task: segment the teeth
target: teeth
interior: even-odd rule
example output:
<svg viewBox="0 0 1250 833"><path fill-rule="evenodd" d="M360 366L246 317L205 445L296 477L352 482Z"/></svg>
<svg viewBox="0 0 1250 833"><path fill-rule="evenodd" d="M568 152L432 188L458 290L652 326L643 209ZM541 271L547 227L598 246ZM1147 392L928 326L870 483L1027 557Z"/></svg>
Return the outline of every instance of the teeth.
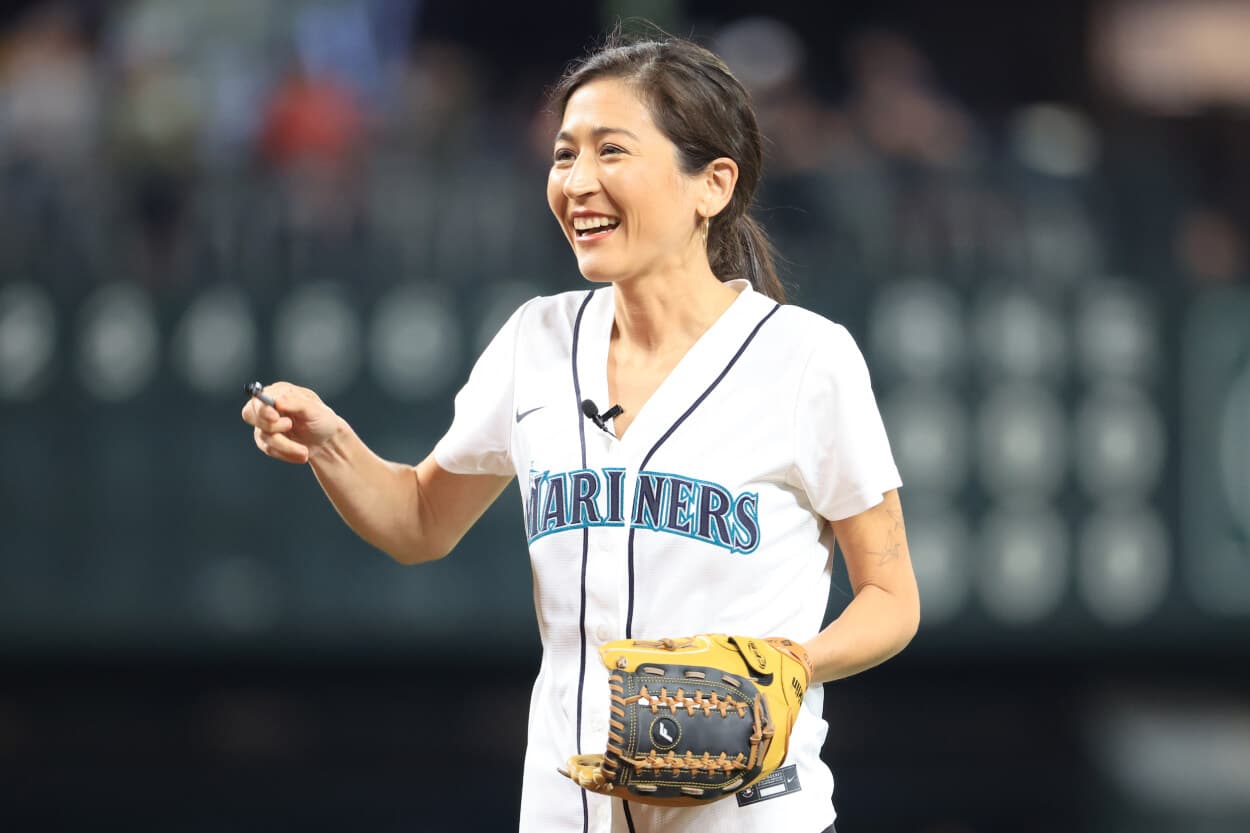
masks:
<svg viewBox="0 0 1250 833"><path fill-rule="evenodd" d="M573 217L573 227L579 231L585 231L601 227L614 226L620 221L616 218L601 216L593 217Z"/></svg>

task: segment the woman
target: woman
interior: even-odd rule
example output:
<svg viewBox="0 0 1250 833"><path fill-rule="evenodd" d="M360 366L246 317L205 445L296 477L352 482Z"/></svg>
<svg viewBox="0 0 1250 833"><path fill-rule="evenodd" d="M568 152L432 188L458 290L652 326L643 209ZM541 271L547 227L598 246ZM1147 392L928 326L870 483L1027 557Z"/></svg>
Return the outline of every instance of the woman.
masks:
<svg viewBox="0 0 1250 833"><path fill-rule="evenodd" d="M513 479L518 476L533 569L536 608L544 652L531 706L521 831L831 831L833 777L818 755L825 736L822 684L874 666L901 650L917 630L919 606L897 491L900 484L860 353L845 329L811 312L785 305L766 239L747 215L762 167L760 137L746 92L715 55L687 41L672 40L607 46L567 73L552 97L560 121L547 190L548 202L592 289L533 299L516 311L481 356L456 400L455 421L429 457L414 467L380 460L313 392L282 382L268 388L277 408L252 400L242 411L262 452L290 462L308 462L342 517L363 538L406 564L444 557ZM815 672L791 737L786 790L754 803L728 799L697 808L659 809L587 793L556 772L570 753L602 751L607 729L606 673L595 657L596 646L617 638L655 638L708 632L788 637L804 643ZM856 592L843 614L822 630L836 537Z"/></svg>

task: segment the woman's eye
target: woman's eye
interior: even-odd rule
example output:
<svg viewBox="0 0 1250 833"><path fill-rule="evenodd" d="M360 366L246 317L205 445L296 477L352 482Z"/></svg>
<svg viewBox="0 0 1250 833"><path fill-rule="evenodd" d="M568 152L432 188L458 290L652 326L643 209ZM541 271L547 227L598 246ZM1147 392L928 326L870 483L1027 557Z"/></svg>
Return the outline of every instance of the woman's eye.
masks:
<svg viewBox="0 0 1250 833"><path fill-rule="evenodd" d="M557 149L553 155L553 162L558 163L571 161L575 158L575 154L570 149Z"/></svg>
<svg viewBox="0 0 1250 833"><path fill-rule="evenodd" d="M617 146L613 145L605 145L600 152L603 154L615 154L624 153L623 149Z"/></svg>

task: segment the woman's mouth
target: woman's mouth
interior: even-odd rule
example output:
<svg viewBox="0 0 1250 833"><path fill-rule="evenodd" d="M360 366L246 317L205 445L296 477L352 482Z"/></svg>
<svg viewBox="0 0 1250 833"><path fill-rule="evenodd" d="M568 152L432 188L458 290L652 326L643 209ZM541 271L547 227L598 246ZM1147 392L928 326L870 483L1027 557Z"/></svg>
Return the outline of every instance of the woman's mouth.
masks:
<svg viewBox="0 0 1250 833"><path fill-rule="evenodd" d="M610 235L620 223L619 218L604 216L588 216L584 217L574 217L572 221L576 240L587 242L602 239Z"/></svg>

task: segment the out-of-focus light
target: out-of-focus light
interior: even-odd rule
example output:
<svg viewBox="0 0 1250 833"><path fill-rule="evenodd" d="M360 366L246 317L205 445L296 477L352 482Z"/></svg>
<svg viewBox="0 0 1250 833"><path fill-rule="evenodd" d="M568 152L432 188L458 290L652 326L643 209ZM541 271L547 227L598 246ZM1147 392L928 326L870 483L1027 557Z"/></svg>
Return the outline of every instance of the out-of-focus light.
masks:
<svg viewBox="0 0 1250 833"><path fill-rule="evenodd" d="M1089 120L1072 108L1056 104L1036 104L1024 108L1013 116L1009 129L1012 151L1023 164L1041 173L1058 178L1073 178L1088 175L1097 161L1099 147L1098 138Z"/></svg>
<svg viewBox="0 0 1250 833"><path fill-rule="evenodd" d="M1218 532L1211 534L1200 551L1190 557L1183 559L1181 563L1188 580L1189 590L1197 604L1208 613L1220 616L1233 616L1244 617L1250 615L1250 554L1246 540L1238 535Z"/></svg>
<svg viewBox="0 0 1250 833"><path fill-rule="evenodd" d="M254 632L267 629L276 622L280 608L278 594L279 583L269 567L252 558L236 555L221 555L214 557L204 557L199 571L191 583L192 601L201 619L215 629L232 632Z"/></svg>
<svg viewBox="0 0 1250 833"><path fill-rule="evenodd" d="M1238 0L1188 0L1182 3L1141 1L1105 3L1099 9L1092 32L1096 70L1113 90L1131 103L1164 115L1185 115L1211 104L1250 107L1250 52L1245 48L1250 39L1250 7Z"/></svg>
<svg viewBox="0 0 1250 833"><path fill-rule="evenodd" d="M1136 624L1150 615L1163 600L1171 570L1169 535L1157 513L1143 507L1099 511L1088 519L1079 536L1078 589L1087 606L1096 617L1111 625L1126 626Z"/></svg>
<svg viewBox="0 0 1250 833"><path fill-rule="evenodd" d="M1158 348L1154 314L1141 291L1126 284L1104 283L1089 289L1079 304L1076 325L1077 341L1084 370L1090 377L1148 378L1156 364Z"/></svg>
<svg viewBox="0 0 1250 833"><path fill-rule="evenodd" d="M1231 512L1246 538L1250 541L1250 364L1231 385L1221 417L1220 443L1221 483Z"/></svg>
<svg viewBox="0 0 1250 833"><path fill-rule="evenodd" d="M922 627L944 624L956 618L964 609L970 589L971 573L969 536L961 514L952 506L941 501L930 503L922 501L909 503L907 508L908 544L923 607Z"/></svg>
<svg viewBox="0 0 1250 833"><path fill-rule="evenodd" d="M774 18L760 16L740 19L725 26L715 37L713 47L731 68L744 86L753 91L766 91L793 78L799 71L803 58L802 40L788 25Z"/></svg>
<svg viewBox="0 0 1250 833"><path fill-rule="evenodd" d="M1030 270L1047 279L1059 279L1069 284L1081 282L1100 269L1105 258L1104 245L1089 210L1075 195L1066 192L1045 191L1031 195L1022 207L1023 243Z"/></svg>
<svg viewBox="0 0 1250 833"><path fill-rule="evenodd" d="M1081 405L1076 416L1074 463L1077 475L1087 494L1096 500L1110 497L1139 499L1148 496L1160 479L1165 453L1165 440L1162 419L1155 405L1139 389L1129 385L1113 383L1096 387Z"/></svg>
<svg viewBox="0 0 1250 833"><path fill-rule="evenodd" d="M1184 555L1176 561L1191 599L1210 617L1250 617L1250 478L1250 328L1250 290L1223 288L1200 293L1186 309L1179 372L1182 421L1178 458L1181 464L1180 499Z"/></svg>
<svg viewBox="0 0 1250 833"><path fill-rule="evenodd" d="M340 4L313 4L295 11L293 29L295 48L305 73L314 77L329 77L350 83L354 93L363 100L374 101L380 93L382 69L366 2Z"/></svg>
<svg viewBox="0 0 1250 833"><path fill-rule="evenodd" d="M969 456L967 431L968 417L961 401L945 389L921 383L908 382L894 389L883 401L882 413L900 471L910 493L921 492L948 495L956 493L966 485Z"/></svg>
<svg viewBox="0 0 1250 833"><path fill-rule="evenodd" d="M1215 515L1221 521L1201 528L1202 546L1182 561L1190 591L1198 605L1213 614L1228 616L1245 616L1250 614L1250 365L1232 381L1223 400L1218 419L1218 436L1214 457L1217 462L1219 488L1213 495L1218 504L1221 497L1228 511L1219 510Z"/></svg>
<svg viewBox="0 0 1250 833"><path fill-rule="evenodd" d="M984 298L978 305L974 324L979 360L997 374L1030 379L1058 376L1062 369L1067 349L1066 334L1055 312L1037 297L1018 291L995 293Z"/></svg>
<svg viewBox="0 0 1250 833"><path fill-rule="evenodd" d="M475 630L490 621L497 630L501 624L520 620L517 608L493 609L494 616L482 616L479 601L482 597L481 566L475 571L466 558L460 564L454 559L445 559L434 565L437 574L437 583L422 579L411 570L385 574L385 584L371 588L370 600L384 616L387 624L399 628L403 634L416 627L423 633L449 635L460 631L476 639ZM474 604L457 603L462 599L474 599Z"/></svg>
<svg viewBox="0 0 1250 833"><path fill-rule="evenodd" d="M32 283L16 283L0 288L0 398L18 401L31 400L45 389L51 375L49 371L55 353L57 334L57 319L53 303L45 290Z"/></svg>
<svg viewBox="0 0 1250 833"><path fill-rule="evenodd" d="M130 67L157 63L181 56L186 50L189 39L187 31L187 12L174 6L157 3L143 3L135 5L111 21L117 25L112 33L113 47L123 67Z"/></svg>
<svg viewBox="0 0 1250 833"><path fill-rule="evenodd" d="M535 285L521 280L514 280L497 283L486 288L480 295L480 303L477 307L480 312L480 316L476 333L476 341L479 352L487 346L510 316L524 303L541 293Z"/></svg>
<svg viewBox="0 0 1250 833"><path fill-rule="evenodd" d="M1204 285L1231 285L1238 282L1246 264L1247 241L1240 224L1228 213L1219 209L1190 206L1179 220L1174 249L1189 281Z"/></svg>
<svg viewBox="0 0 1250 833"><path fill-rule="evenodd" d="M362 361L361 327L355 312L345 299L341 288L334 284L320 283L299 288L278 307L274 327L275 351L278 369L284 379L315 389L322 397L334 395L344 390L355 380Z"/></svg>
<svg viewBox="0 0 1250 833"><path fill-rule="evenodd" d="M980 561L975 571L981 604L997 619L1015 625L1031 624L1052 613L1062 601L1070 573L1070 548L1066 526L1052 510L1040 507L1035 509L1004 509L993 512L984 521L980 544Z"/></svg>
<svg viewBox="0 0 1250 833"><path fill-rule="evenodd" d="M407 284L392 289L378 302L370 331L370 364L373 375L390 395L404 401L430 397L460 373L461 367L461 333L459 319L441 292L432 286Z"/></svg>
<svg viewBox="0 0 1250 833"><path fill-rule="evenodd" d="M269 92L264 75L256 65L254 59L235 44L218 43L206 54L202 80L204 85L209 114L205 120L202 147L207 156L215 163L222 165L238 164L247 154L242 148L257 132L265 112L264 101Z"/></svg>
<svg viewBox="0 0 1250 833"><path fill-rule="evenodd" d="M119 402L133 397L151 380L157 368L160 345L155 313L149 297L135 285L127 283L114 283L98 289L84 301L79 318L78 366L84 385L91 394L104 401Z"/></svg>
<svg viewBox="0 0 1250 833"><path fill-rule="evenodd" d="M220 286L205 291L191 303L175 330L173 341L175 362L192 388L206 395L238 395L240 379L249 378L249 370L255 367L258 336L252 308L248 298L242 290L229 286Z"/></svg>
<svg viewBox="0 0 1250 833"><path fill-rule="evenodd" d="M1047 498L1055 492L1064 476L1067 445L1066 423L1059 400L1052 391L1042 386L1020 384L1004 386L992 392L983 403L979 423L980 441L979 472L990 493L1000 500L1027 499L1037 501Z"/></svg>
<svg viewBox="0 0 1250 833"><path fill-rule="evenodd" d="M1223 833L1245 830L1250 811L1250 710L1245 701L1201 689L1193 683L1182 696L1154 690L1118 692L1106 697L1090 716L1090 736L1095 759L1108 782L1144 813L1155 814L1163 808L1166 817L1186 820L1177 829Z"/></svg>
<svg viewBox="0 0 1250 833"><path fill-rule="evenodd" d="M900 373L912 378L931 379L949 374L958 369L965 353L965 339L960 302L953 292L942 284L926 280L913 280L893 287L880 294L870 313L869 336L873 355L891 366Z"/></svg>

